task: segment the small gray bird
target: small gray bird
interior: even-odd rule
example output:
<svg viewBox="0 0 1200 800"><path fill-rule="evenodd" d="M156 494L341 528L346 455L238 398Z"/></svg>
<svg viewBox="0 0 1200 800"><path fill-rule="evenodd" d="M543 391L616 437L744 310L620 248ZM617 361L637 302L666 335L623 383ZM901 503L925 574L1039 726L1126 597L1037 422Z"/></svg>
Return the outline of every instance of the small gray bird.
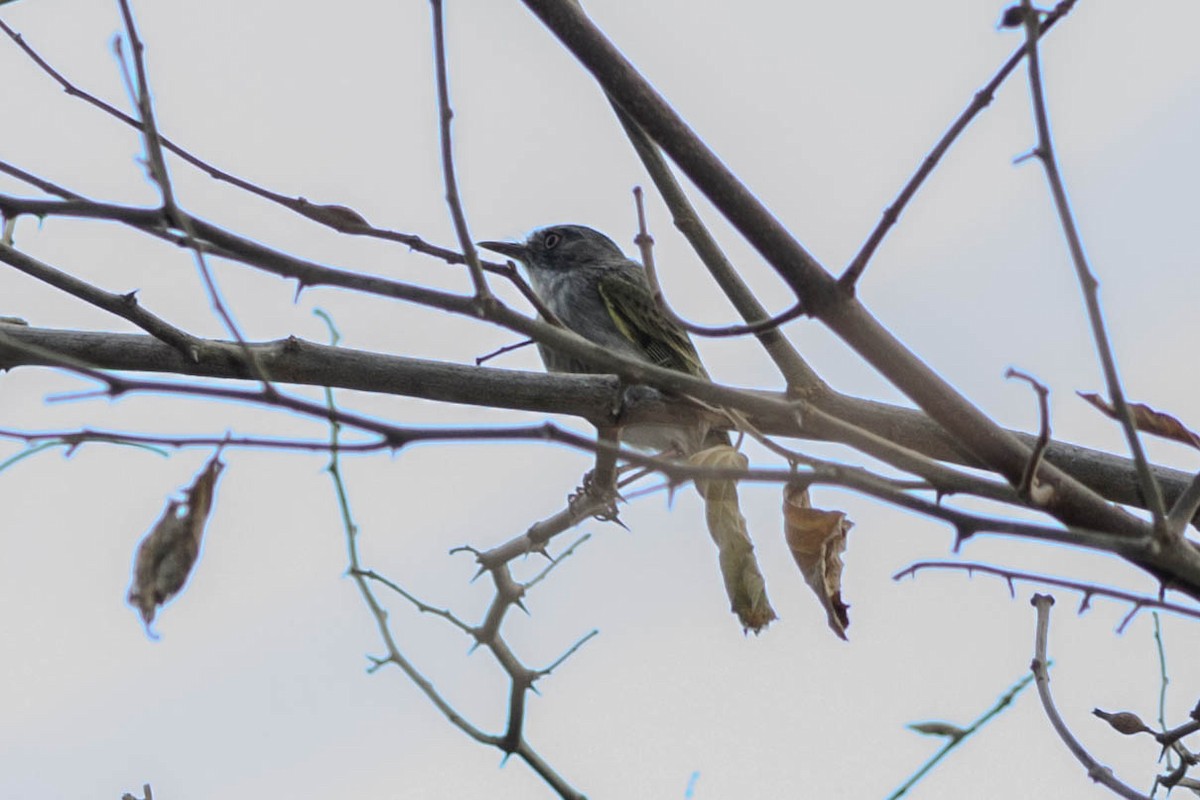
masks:
<svg viewBox="0 0 1200 800"><path fill-rule="evenodd" d="M545 305L568 328L587 339L620 354L698 377L708 376L686 331L663 314L655 302L642 266L626 257L618 246L604 234L582 225L565 224L546 227L533 232L523 244L489 241L478 244L522 263L531 280L533 289ZM674 449L686 456L712 445L729 443L728 434L692 426L646 425L627 428L621 436L630 445L661 450ZM542 359L549 371L586 373L599 371L583 361L539 345Z"/></svg>
<svg viewBox="0 0 1200 800"><path fill-rule="evenodd" d="M566 327L594 343L620 354L701 378L708 376L686 331L668 317L657 306L642 266L627 258L610 238L586 226L563 224L535 230L524 243L482 242L478 244L523 264L538 298ZM718 547L721 570L730 604L745 629L759 632L775 618L739 505L735 480L697 477L695 484L704 500L709 533ZM704 466L747 468L746 458L731 447L729 434L697 424L648 424L624 427L621 440L638 447L674 452ZM598 372L597 368L575 358L538 345L547 370L558 372Z"/></svg>

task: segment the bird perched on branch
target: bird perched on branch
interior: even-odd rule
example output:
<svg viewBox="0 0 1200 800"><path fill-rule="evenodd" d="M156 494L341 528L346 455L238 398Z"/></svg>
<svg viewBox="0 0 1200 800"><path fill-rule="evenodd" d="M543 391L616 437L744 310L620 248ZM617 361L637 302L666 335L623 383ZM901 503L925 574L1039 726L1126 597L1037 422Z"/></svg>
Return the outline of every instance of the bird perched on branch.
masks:
<svg viewBox="0 0 1200 800"><path fill-rule="evenodd" d="M687 332L664 313L655 300L643 267L627 257L609 237L584 225L564 224L537 229L522 243L490 241L478 243L482 247L500 253L522 264L539 299L567 328L594 343L622 355L705 379L709 377ZM744 627L757 631L776 617L766 597L737 500L735 481L702 479L696 484L705 501L709 529L721 552L722 571L731 603ZM622 429L622 441L637 447L671 451L698 465L745 468L745 458L731 447L728 434L698 423L680 424L643 424ZM549 371L583 373L602 371L581 360L539 344L542 359Z"/></svg>

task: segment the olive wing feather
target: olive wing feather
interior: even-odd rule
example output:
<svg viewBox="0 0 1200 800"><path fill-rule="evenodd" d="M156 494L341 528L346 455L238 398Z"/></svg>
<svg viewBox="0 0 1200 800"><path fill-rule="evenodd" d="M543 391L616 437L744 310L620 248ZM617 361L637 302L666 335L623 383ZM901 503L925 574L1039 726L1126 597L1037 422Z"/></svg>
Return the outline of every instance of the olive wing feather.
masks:
<svg viewBox="0 0 1200 800"><path fill-rule="evenodd" d="M612 270L601 277L598 283L598 291L614 323L623 335L637 346L653 364L700 377L708 377L685 330L665 316L654 301L648 284L639 267L632 267L627 270Z"/></svg>

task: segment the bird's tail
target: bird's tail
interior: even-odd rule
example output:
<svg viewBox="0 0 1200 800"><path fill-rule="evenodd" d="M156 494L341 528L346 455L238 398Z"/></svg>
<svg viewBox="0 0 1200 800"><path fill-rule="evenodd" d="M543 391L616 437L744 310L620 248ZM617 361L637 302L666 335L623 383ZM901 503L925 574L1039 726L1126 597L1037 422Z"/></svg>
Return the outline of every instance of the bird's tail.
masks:
<svg viewBox="0 0 1200 800"><path fill-rule="evenodd" d="M694 483L705 502L707 527L718 549L720 567L732 611L737 615L744 629L758 633L777 617L766 594L765 584L754 554L754 547L739 505L736 480L729 478L697 478ZM745 456L732 447L726 434L720 433L720 439L710 433L706 438L706 445L715 439L715 443L689 457L689 464L712 469L746 469L748 462Z"/></svg>

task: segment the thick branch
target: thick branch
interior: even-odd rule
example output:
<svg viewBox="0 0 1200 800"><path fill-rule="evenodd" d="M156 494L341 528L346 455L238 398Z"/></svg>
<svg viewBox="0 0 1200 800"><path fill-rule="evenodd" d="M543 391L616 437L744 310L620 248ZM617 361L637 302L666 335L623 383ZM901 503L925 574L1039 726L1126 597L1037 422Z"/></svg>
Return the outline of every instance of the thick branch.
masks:
<svg viewBox="0 0 1200 800"><path fill-rule="evenodd" d="M250 345L261 363L277 382L342 388L399 395L438 401L577 416L594 423L612 423L611 411L620 406L622 387L616 377L601 375L556 375L453 364L316 344L297 339ZM228 379L253 379L235 342L204 341L194 362L158 340L146 335L69 331L6 325L0 328L0 370L50 363L20 346L37 347L101 369L166 373ZM974 467L981 466L919 411L842 395L823 407L844 421L928 457ZM1127 459L1070 443L1051 442L1045 458L1116 503L1141 506L1132 463ZM774 416L749 415L753 426L766 434L841 441L848 444L844 427L825 422L822 414L805 414L802 423L792 414ZM636 404L623 407L624 420L642 422L674 420L689 410L652 393L640 393ZM1154 467L1156 477L1171 503L1193 482L1191 474L1163 467ZM1031 445L1035 438L1025 433L1011 433ZM713 425L729 421L713 414Z"/></svg>

